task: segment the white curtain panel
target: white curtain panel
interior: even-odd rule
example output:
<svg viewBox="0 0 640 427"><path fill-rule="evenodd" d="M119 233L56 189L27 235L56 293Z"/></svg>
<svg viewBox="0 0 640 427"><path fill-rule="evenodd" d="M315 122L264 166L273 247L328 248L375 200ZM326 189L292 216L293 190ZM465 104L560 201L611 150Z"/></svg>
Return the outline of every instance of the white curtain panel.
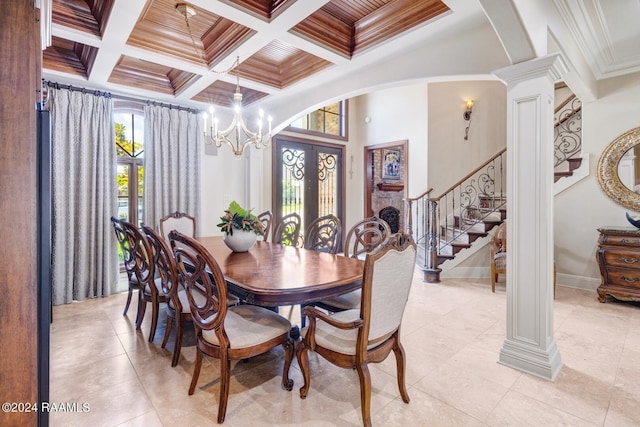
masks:
<svg viewBox="0 0 640 427"><path fill-rule="evenodd" d="M200 195L200 167L202 139L199 115L193 112L157 105L146 105L145 110L145 168L144 191L144 222L158 230L159 219L168 214L177 211L186 213L196 218L196 224L199 229ZM199 235L198 229L195 235Z"/></svg>
<svg viewBox="0 0 640 427"><path fill-rule="evenodd" d="M54 305L109 295L116 290L118 278L117 243L109 218L116 213L116 166L112 100L104 96L49 87L52 124L52 298Z"/></svg>

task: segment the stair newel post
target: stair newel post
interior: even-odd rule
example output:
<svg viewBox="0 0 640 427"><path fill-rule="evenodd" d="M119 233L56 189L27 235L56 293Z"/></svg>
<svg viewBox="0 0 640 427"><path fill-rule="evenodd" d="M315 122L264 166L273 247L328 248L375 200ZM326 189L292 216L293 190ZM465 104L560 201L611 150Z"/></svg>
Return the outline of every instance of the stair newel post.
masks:
<svg viewBox="0 0 640 427"><path fill-rule="evenodd" d="M413 213L412 215L413 205L413 199L409 199L404 201L407 203L407 209L406 209L408 214L407 223L407 232L408 234L413 236L412 221ZM414 239L415 241L415 236Z"/></svg>
<svg viewBox="0 0 640 427"><path fill-rule="evenodd" d="M438 266L438 218L437 214L438 206L438 199L428 199L428 225L427 232L428 236L427 241L427 268L424 273L424 278L426 282L433 283L439 283L441 270Z"/></svg>

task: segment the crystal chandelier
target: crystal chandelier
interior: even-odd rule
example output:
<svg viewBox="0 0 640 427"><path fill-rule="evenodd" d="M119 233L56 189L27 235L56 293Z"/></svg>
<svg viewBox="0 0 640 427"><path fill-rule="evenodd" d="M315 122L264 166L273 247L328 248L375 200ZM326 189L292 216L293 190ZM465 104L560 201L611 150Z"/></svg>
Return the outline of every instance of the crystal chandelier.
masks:
<svg viewBox="0 0 640 427"><path fill-rule="evenodd" d="M242 101L242 94L240 91L240 74L239 69L240 63L238 56L233 66L228 70L220 73L223 74L229 73L234 67L236 70L236 88L233 99L234 107L234 113L233 120L227 128L221 130L213 106L210 107L209 114L203 112L204 126L204 136L205 144L214 145L220 148L224 142L231 148L236 158L240 158L243 154L246 147L252 144L258 149L270 146L272 118L268 116L268 132L266 135L262 132L264 113L262 109L259 110L259 116L257 122L257 129L254 133L248 128L241 113ZM192 32L189 20L196 15L196 9L185 3L180 3L176 5L176 10L180 15L184 16L187 29L194 49L205 65L207 62L199 49L197 48L194 36ZM207 134L207 120L210 114L211 123Z"/></svg>
<svg viewBox="0 0 640 427"><path fill-rule="evenodd" d="M204 135L206 144L214 144L220 148L224 142L231 148L236 158L240 158L244 152L245 148L252 144L258 149L270 146L272 126L272 117L268 115L268 132L265 136L262 131L264 118L264 111L260 108L257 123L257 129L254 133L248 128L241 113L242 95L240 91L239 62L238 56L233 68L236 68L236 89L234 95L234 114L233 119L227 128L221 130L213 106L210 107L209 114L203 113L204 123ZM207 133L207 119L210 114L211 122L208 135Z"/></svg>

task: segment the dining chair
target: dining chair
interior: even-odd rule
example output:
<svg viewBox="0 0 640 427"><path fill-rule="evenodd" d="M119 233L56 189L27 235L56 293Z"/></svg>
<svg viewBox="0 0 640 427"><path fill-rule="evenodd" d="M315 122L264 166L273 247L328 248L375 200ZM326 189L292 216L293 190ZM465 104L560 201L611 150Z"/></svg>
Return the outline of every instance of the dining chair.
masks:
<svg viewBox="0 0 640 427"><path fill-rule="evenodd" d="M338 253L341 243L342 228L340 219L333 214L329 214L324 216L317 218L311 222L305 233L304 242L304 248L307 249L334 254ZM301 325L303 328L306 324L305 317L301 315ZM300 304L301 314L303 309L307 304Z"/></svg>
<svg viewBox="0 0 640 427"><path fill-rule="evenodd" d="M496 228L490 243L490 271L492 292L495 292L495 287L500 274L507 275L507 222L505 220ZM553 266L553 294L555 299L557 286L556 279L557 274L555 260Z"/></svg>
<svg viewBox="0 0 640 427"><path fill-rule="evenodd" d="M370 410L371 400L371 381L368 364L383 362L393 350L396 360L398 388L403 401L409 403L409 397L405 383L405 353L400 341L400 330L402 318L409 294L415 268L416 245L410 235L400 231L388 239L380 250L366 256L364 269L360 308L331 314L327 314L314 307L304 307L304 313L309 319L309 326L301 330L302 340L297 346L296 354L304 383L300 390L300 398L306 398L310 388L310 374L308 356L308 351L313 351L336 366L355 369L359 377L361 412L364 426L371 426Z"/></svg>
<svg viewBox="0 0 640 427"><path fill-rule="evenodd" d="M153 261L155 266L155 270L160 280L162 291L168 300L166 309L167 319L165 334L160 348L165 348L171 333L172 327L175 321L176 333L171 366L175 367L178 363L181 351L183 335L183 322L192 322L191 313L185 290L180 282L176 265L173 253L166 240L157 232L151 227L143 224L142 229L151 247L153 254Z"/></svg>
<svg viewBox="0 0 640 427"><path fill-rule="evenodd" d="M131 302L132 296L134 290L139 290L139 283L135 274L129 267L133 265L130 260L125 259L127 256L131 256L134 254L126 248L127 242L126 234L122 225L122 220L112 216L111 219L115 234L122 253L125 258L123 263L128 279L128 294L127 299L123 313L123 316L127 314Z"/></svg>
<svg viewBox="0 0 640 427"><path fill-rule="evenodd" d="M269 233L271 229L272 216L272 212L268 210L257 215L257 216L263 227L263 231L261 235L263 241L267 242L269 238Z"/></svg>
<svg viewBox="0 0 640 427"><path fill-rule="evenodd" d="M159 314L160 307L160 303L166 303L169 299L163 292L160 279L155 276L155 265L153 258L153 251L147 239L138 228L127 222L122 221L121 223L126 236L126 243L127 253L125 256L125 266L133 272L139 284L139 292L138 310L136 318L136 329L140 329L145 315L147 303L151 303L152 307L152 317L148 341L152 342L155 336Z"/></svg>
<svg viewBox="0 0 640 427"><path fill-rule="evenodd" d="M348 257L361 259L367 255L372 253L378 249L389 239L392 234L389 226L385 221L375 217L369 217L355 224L349 231L346 236L344 255ZM358 308L361 300L361 290L360 289L341 295L334 296L323 300L314 302L310 304L324 309L330 312L335 312Z"/></svg>
<svg viewBox="0 0 640 427"><path fill-rule="evenodd" d="M162 217L159 221L159 227L160 233L163 238L168 239L168 235L170 231L175 230L194 238L196 234L196 221L195 217L189 215L181 212L173 212Z"/></svg>
<svg viewBox="0 0 640 427"><path fill-rule="evenodd" d="M502 222L496 229L492 238L490 246L490 271L492 292L495 292L495 286L500 274L506 274L506 259L507 251L506 226L506 222Z"/></svg>
<svg viewBox="0 0 640 427"><path fill-rule="evenodd" d="M301 217L295 212L284 216L274 231L273 238L274 243L297 247L299 246L300 239Z"/></svg>
<svg viewBox="0 0 640 427"><path fill-rule="evenodd" d="M341 220L333 214L329 214L315 219L310 224L305 233L304 240L304 247L319 252L327 252L335 255L339 250L341 242L342 230Z"/></svg>
<svg viewBox="0 0 640 427"><path fill-rule="evenodd" d="M230 380L231 360L241 360L262 354L277 346L282 345L285 351L285 358L282 379L283 388L291 391L293 383L288 374L293 356L293 342L289 335L292 324L285 318L274 312L260 306L248 305L228 306L226 302L228 292L226 282L218 264L205 247L196 240L173 230L169 236L179 274L186 291L196 333L197 347L196 359L192 379L189 390L189 396L194 393L200 372L204 355L220 359L220 387L217 422L222 423L225 419Z"/></svg>

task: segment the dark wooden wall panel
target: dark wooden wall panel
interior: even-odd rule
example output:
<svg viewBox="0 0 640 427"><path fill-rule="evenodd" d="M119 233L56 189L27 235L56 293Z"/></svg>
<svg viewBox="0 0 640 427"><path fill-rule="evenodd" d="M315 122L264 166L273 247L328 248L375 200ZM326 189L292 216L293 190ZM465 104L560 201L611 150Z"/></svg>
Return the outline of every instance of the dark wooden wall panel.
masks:
<svg viewBox="0 0 640 427"><path fill-rule="evenodd" d="M2 322L0 329L0 397L2 402L37 402L37 210L36 117L35 108L38 73L39 40L37 36L35 8L32 1L18 0L3 0L3 12L0 16L0 109L0 127L3 137L0 153L0 256L0 318ZM12 413L0 412L0 426L34 426L37 422L37 413L30 412Z"/></svg>

